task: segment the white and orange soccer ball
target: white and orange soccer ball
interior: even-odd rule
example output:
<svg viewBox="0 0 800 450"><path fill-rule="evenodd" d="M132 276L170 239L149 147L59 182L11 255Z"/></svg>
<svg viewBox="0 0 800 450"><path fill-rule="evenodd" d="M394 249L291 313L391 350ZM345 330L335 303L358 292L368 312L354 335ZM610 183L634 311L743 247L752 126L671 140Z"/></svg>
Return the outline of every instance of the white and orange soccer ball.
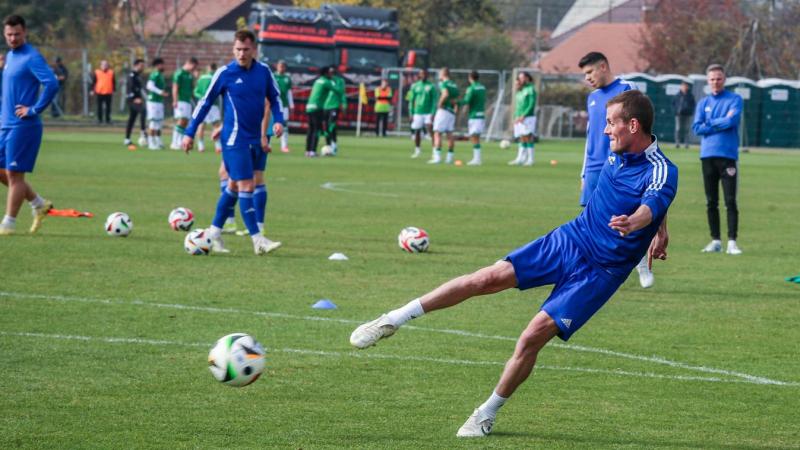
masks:
<svg viewBox="0 0 800 450"><path fill-rule="evenodd" d="M108 235L118 237L127 237L132 231L133 225L133 221L126 213L120 212L115 212L109 215L104 225L104 229Z"/></svg>
<svg viewBox="0 0 800 450"><path fill-rule="evenodd" d="M265 367L265 351L262 345L251 336L245 333L233 333L220 338L212 348L208 356L209 368L214 378L221 383L234 387L241 387L249 385L258 379Z"/></svg>
<svg viewBox="0 0 800 450"><path fill-rule="evenodd" d="M210 254L212 243L207 230L200 229L189 232L184 239L184 250L191 255L206 255Z"/></svg>
<svg viewBox="0 0 800 450"><path fill-rule="evenodd" d="M171 228L176 231L190 231L194 223L194 214L189 208L179 207L170 212L168 218L168 222Z"/></svg>
<svg viewBox="0 0 800 450"><path fill-rule="evenodd" d="M425 230L417 227L406 227L398 234L398 245L403 250L410 253L419 253L426 252L429 247L429 236Z"/></svg>

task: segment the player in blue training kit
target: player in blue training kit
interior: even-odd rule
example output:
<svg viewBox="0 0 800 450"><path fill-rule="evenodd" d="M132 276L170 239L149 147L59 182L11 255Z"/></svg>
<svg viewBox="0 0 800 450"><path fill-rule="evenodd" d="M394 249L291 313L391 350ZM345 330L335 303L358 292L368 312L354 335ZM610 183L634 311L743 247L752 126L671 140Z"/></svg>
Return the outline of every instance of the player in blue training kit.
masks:
<svg viewBox="0 0 800 450"><path fill-rule="evenodd" d="M32 46L26 43L26 26L24 18L12 14L4 20L4 34L9 50L2 76L2 102L0 134L0 182L8 187L6 211L0 226L0 235L9 235L15 232L17 216L23 200L29 200L34 218L29 232L35 233L41 225L42 221L52 207L52 203L39 196L25 180L25 174L33 171L42 139L43 127L40 115L48 106L58 91L58 82L53 72L39 52Z"/></svg>
<svg viewBox="0 0 800 450"><path fill-rule="evenodd" d="M532 371L539 351L556 335L566 341L593 316L610 298L645 254L650 258L665 259L668 236L666 221L667 211L677 192L678 170L660 150L652 133L653 107L649 99L638 90L621 93L608 102L605 134L610 137L612 154L607 158L600 174L596 191L578 217L534 241L514 251L493 265L450 281L403 306L357 328L350 337L351 344L362 349L394 334L401 325L428 312L453 306L474 296L492 294L514 287L522 290L550 284L555 285L550 295L518 339L513 356L507 362L500 380L488 400L477 408L456 434L461 437L483 437L491 432L497 411Z"/></svg>
<svg viewBox="0 0 800 450"><path fill-rule="evenodd" d="M274 135L281 136L284 120L281 111L280 92L268 66L255 60L255 37L251 31L241 30L236 33L233 49L235 58L231 63L217 70L205 95L198 104L193 114L192 120L186 130L182 146L187 153L192 148L194 134L218 96L223 95L224 115L221 137L223 161L231 181L220 197L213 222L208 231L216 251L226 251L222 243L221 232L229 210L238 200L242 218L252 239L255 253L260 256L276 249L281 245L264 237L258 225L259 209L266 208L266 191L255 193L256 189L263 186L263 173L265 169L268 149L262 147L263 125L265 99L269 101L274 119Z"/></svg>
<svg viewBox="0 0 800 450"><path fill-rule="evenodd" d="M586 81L595 89L587 98L588 125L583 166L581 173L581 184L580 205L585 207L594 192L602 169L611 153L608 136L604 134L606 115L606 103L612 98L621 93L636 88L633 84L615 77L611 71L609 62L603 54L598 52L590 52L580 60L578 64L584 74ZM640 284L644 288L650 288L654 283L654 276L644 257L637 266Z"/></svg>

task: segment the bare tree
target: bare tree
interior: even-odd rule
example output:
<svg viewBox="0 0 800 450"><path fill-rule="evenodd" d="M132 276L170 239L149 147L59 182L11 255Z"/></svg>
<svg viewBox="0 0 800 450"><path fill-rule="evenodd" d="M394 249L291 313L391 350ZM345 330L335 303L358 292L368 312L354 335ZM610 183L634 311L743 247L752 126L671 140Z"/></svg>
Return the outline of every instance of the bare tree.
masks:
<svg viewBox="0 0 800 450"><path fill-rule="evenodd" d="M195 8L199 0L120 0L119 6L123 9L126 24L132 36L140 45L145 46L149 38L156 37L157 41L155 57L159 56L165 44L176 34L182 22ZM158 32L150 32L153 24L157 24Z"/></svg>

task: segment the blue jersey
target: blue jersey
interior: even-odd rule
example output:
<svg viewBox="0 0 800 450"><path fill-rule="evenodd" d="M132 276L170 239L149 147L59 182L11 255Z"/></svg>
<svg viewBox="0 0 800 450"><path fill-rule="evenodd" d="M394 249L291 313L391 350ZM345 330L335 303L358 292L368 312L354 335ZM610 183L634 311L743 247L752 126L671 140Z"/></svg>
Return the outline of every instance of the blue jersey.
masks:
<svg viewBox="0 0 800 450"><path fill-rule="evenodd" d="M57 80L52 70L38 51L28 43L8 52L6 56L6 62L2 75L2 128L11 128L36 124L41 125L39 114L47 108L59 89ZM19 119L15 114L15 109L18 104L29 107L27 115ZM40 95L40 86L43 88Z"/></svg>
<svg viewBox="0 0 800 450"><path fill-rule="evenodd" d="M616 78L613 82L604 87L595 90L588 95L587 102L588 122L584 161L581 176L587 171L601 171L610 153L610 142L604 131L606 124L606 104L612 98L621 93L636 88L629 82Z"/></svg>
<svg viewBox="0 0 800 450"><path fill-rule="evenodd" d="M644 256L677 192L678 169L660 150L654 137L653 143L642 153L613 154L607 157L601 172L597 187L585 208L577 218L561 227L570 239L574 241L588 260L614 276L626 277ZM613 215L632 215L642 205L647 205L651 210L653 219L649 225L624 237L607 225Z"/></svg>
<svg viewBox="0 0 800 450"><path fill-rule="evenodd" d="M222 95L224 112L221 140L224 146L235 147L246 145L261 145L261 123L264 116L264 99L269 99L271 112L274 122L284 124L284 119L281 111L282 107L279 88L268 66L255 60L248 70L240 66L235 60L230 63L218 69L214 75L205 96L200 100L193 113L192 120L186 130L186 136L193 137L198 127L203 121L206 115L218 96Z"/></svg>
<svg viewBox="0 0 800 450"><path fill-rule="evenodd" d="M743 106L742 97L733 92L723 90L719 94L706 96L696 106L693 128L694 133L701 137L701 143L700 158L719 157L738 160L739 140L738 129Z"/></svg>

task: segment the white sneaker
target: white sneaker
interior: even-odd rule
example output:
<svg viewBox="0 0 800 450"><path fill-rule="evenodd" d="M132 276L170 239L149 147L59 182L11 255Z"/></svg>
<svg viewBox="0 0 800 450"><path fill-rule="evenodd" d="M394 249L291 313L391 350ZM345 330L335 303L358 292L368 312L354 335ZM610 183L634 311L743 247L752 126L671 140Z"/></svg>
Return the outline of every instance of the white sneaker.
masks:
<svg viewBox="0 0 800 450"><path fill-rule="evenodd" d="M127 139L124 139L123 145L127 146L132 144L132 141L131 140L126 138Z"/></svg>
<svg viewBox="0 0 800 450"><path fill-rule="evenodd" d="M258 237L253 240L254 251L256 255L264 255L269 253L279 248L283 243L276 241L272 241L267 238L263 236Z"/></svg>
<svg viewBox="0 0 800 450"><path fill-rule="evenodd" d="M491 433L495 419L484 415L480 409L476 408L472 414L457 432L457 437L486 437Z"/></svg>
<svg viewBox="0 0 800 450"><path fill-rule="evenodd" d="M513 160L508 162L507 164L510 166L514 166L521 165L521 160L519 159L515 159Z"/></svg>
<svg viewBox="0 0 800 450"><path fill-rule="evenodd" d="M527 160L520 165L524 166L529 167L534 165L534 160L530 159L528 160Z"/></svg>
<svg viewBox="0 0 800 450"><path fill-rule="evenodd" d="M637 269L639 275L639 279L641 287L646 289L652 287L654 283L654 276L651 270L648 268L646 263L644 264L638 264Z"/></svg>
<svg viewBox="0 0 800 450"><path fill-rule="evenodd" d="M172 144L171 146L170 144L170 149L173 150L181 150L181 147L178 145Z"/></svg>
<svg viewBox="0 0 800 450"><path fill-rule="evenodd" d="M721 252L722 250L721 241L719 240L712 240L712 241L700 251L703 253L712 253ZM735 247L735 243L734 241L734 245Z"/></svg>
<svg viewBox="0 0 800 450"><path fill-rule="evenodd" d="M419 149L415 149L413 154L412 154L411 158L414 159L418 158L420 156L421 152Z"/></svg>
<svg viewBox="0 0 800 450"><path fill-rule="evenodd" d="M142 135L141 135L138 140L138 145L140 146L144 146L148 143L147 142L146 136Z"/></svg>
<svg viewBox="0 0 800 450"><path fill-rule="evenodd" d="M469 166L480 166L482 163L480 159L473 159L466 164Z"/></svg>
<svg viewBox="0 0 800 450"><path fill-rule="evenodd" d="M210 237L211 241L211 251L214 253L230 253L230 250L224 247L224 243L220 235L216 237Z"/></svg>
<svg viewBox="0 0 800 450"><path fill-rule="evenodd" d="M0 236L11 235L15 234L15 226L0 223Z"/></svg>
<svg viewBox="0 0 800 450"><path fill-rule="evenodd" d="M426 163L431 164L440 164L441 162L441 158L439 157L433 157Z"/></svg>
<svg viewBox="0 0 800 450"><path fill-rule="evenodd" d="M726 253L732 255L740 255L742 252L737 245L736 241L734 240L728 240Z"/></svg>
<svg viewBox="0 0 800 450"><path fill-rule="evenodd" d="M358 348L363 349L376 344L378 340L392 336L396 331L398 327L390 323L387 315L383 314L379 318L361 325L354 330L350 337L350 344Z"/></svg>

